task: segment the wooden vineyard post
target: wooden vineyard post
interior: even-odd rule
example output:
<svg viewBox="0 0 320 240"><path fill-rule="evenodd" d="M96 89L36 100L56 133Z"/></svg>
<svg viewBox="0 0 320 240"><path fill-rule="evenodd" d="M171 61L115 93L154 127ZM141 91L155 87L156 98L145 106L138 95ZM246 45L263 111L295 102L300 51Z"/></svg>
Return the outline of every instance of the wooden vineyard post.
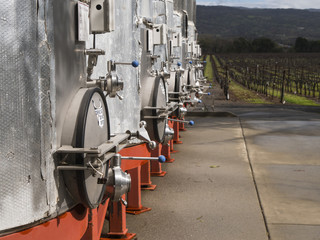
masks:
<svg viewBox="0 0 320 240"><path fill-rule="evenodd" d="M284 94L285 80L285 76L286 72L284 69L283 74L282 84L281 91L281 96L280 101L283 105L284 103Z"/></svg>

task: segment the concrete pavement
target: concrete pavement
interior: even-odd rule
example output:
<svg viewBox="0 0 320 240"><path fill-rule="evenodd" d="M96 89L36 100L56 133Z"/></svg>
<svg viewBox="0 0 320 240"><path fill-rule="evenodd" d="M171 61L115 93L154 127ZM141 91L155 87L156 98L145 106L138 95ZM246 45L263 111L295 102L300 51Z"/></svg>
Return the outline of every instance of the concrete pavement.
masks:
<svg viewBox="0 0 320 240"><path fill-rule="evenodd" d="M262 107L254 108L256 111L249 111L251 107L233 108L230 106L227 110L237 114L242 124L250 160L254 171L254 174L265 215L271 239L276 240L297 240L301 239L312 240L320 240L320 119L319 108L286 106L272 107Z"/></svg>
<svg viewBox="0 0 320 240"><path fill-rule="evenodd" d="M181 133L183 144L174 146L180 152L172 155L177 160L173 163L163 165L168 174L163 178L152 178L153 183L158 185L154 192L143 192L143 206L152 207L152 211L138 216L128 216L128 225L130 232L136 232L139 240L152 239L198 239L237 240L241 239L254 240L268 239L268 233L271 240L320 240L320 108L313 108L247 105L239 106L223 105L214 109L218 112L232 112L239 117L200 117L194 118L196 125Z"/></svg>
<svg viewBox="0 0 320 240"><path fill-rule="evenodd" d="M157 189L153 192L143 192L143 206L152 207L152 211L138 216L128 216L128 226L131 232L136 232L139 240L160 239L194 239L205 240L212 239L239 240L244 239L260 240L267 239L266 229L253 182L241 129L238 118L207 118L195 118L196 126L181 133L183 144L174 146L180 152L172 155L176 159L175 163L163 165L168 174L163 178L153 178L153 184L157 184Z"/></svg>

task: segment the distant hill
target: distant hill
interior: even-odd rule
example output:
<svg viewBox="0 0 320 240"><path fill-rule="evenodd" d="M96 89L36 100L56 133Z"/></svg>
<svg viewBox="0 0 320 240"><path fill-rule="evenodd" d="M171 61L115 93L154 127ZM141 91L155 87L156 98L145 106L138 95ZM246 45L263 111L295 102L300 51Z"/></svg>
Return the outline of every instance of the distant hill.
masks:
<svg viewBox="0 0 320 240"><path fill-rule="evenodd" d="M293 9L270 9L244 8L217 6L197 6L197 28L200 34L207 34L212 35L218 38L234 38L243 37L248 39L252 39L262 37L266 37L282 44L293 44L297 37L302 37L313 40L320 40L320 10L316 9L301 10Z"/></svg>

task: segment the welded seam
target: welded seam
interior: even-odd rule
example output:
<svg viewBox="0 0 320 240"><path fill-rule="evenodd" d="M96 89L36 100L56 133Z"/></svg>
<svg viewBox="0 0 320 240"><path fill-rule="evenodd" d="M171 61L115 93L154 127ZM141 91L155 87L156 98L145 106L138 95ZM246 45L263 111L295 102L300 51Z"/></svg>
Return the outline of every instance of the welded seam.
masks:
<svg viewBox="0 0 320 240"><path fill-rule="evenodd" d="M269 240L271 240L271 237L267 222L267 220L265 214L264 209L262 205L262 201L260 196L259 191L256 180L251 160L249 153L246 137L245 137L243 125L240 117L239 116L239 121L242 133L242 134L244 141L246 151L252 177L256 192L260 208L263 218L265 227L267 234Z"/></svg>

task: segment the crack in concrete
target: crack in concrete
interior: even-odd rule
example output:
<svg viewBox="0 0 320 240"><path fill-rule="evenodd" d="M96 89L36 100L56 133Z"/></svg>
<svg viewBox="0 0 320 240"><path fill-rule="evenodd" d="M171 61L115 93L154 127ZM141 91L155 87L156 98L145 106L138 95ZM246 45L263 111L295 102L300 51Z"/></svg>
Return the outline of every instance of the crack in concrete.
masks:
<svg viewBox="0 0 320 240"><path fill-rule="evenodd" d="M249 153L248 146L242 122L241 118L239 116L239 121L242 133L243 138L246 151L248 161L251 173L257 196L257 197L261 211L264 222L267 235L269 240L271 240L271 236L268 225L267 220L265 215L263 206L262 205L262 201L260 196L258 187L253 169L252 163L251 160Z"/></svg>

